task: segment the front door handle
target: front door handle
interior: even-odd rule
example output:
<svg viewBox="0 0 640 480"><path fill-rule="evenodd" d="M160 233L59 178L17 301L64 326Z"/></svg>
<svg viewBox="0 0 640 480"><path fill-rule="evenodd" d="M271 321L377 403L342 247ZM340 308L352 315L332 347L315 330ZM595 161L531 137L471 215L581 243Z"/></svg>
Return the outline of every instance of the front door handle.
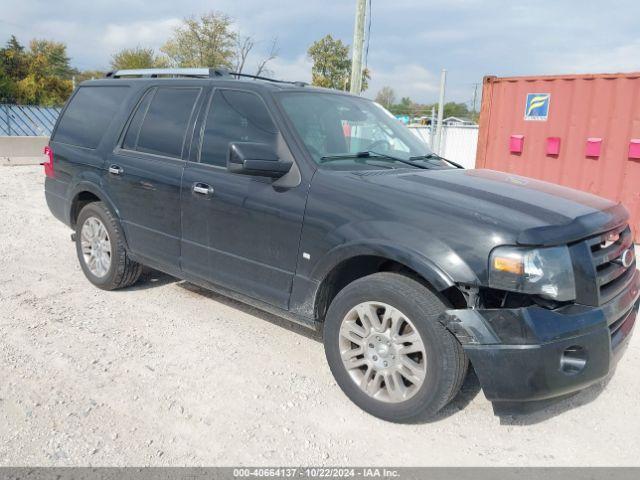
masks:
<svg viewBox="0 0 640 480"><path fill-rule="evenodd" d="M113 164L109 166L108 171L111 174L116 175L120 175L125 172L124 171L123 168L118 165L114 164Z"/></svg>
<svg viewBox="0 0 640 480"><path fill-rule="evenodd" d="M200 195L204 195L209 196L213 194L214 190L211 186L205 183L199 182L197 182L193 184L192 189L193 192Z"/></svg>

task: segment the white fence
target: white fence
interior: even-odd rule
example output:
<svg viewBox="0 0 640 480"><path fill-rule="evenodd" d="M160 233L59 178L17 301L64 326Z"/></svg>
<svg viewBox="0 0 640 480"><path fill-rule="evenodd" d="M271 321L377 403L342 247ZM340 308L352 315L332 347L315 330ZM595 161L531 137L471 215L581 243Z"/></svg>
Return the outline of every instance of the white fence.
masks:
<svg viewBox="0 0 640 480"><path fill-rule="evenodd" d="M442 134L442 144L439 152L434 152L445 158L451 160L460 164L466 168L475 168L476 153L478 140L478 126L444 126ZM431 134L430 127L426 126L410 126L410 130L426 143L431 146Z"/></svg>

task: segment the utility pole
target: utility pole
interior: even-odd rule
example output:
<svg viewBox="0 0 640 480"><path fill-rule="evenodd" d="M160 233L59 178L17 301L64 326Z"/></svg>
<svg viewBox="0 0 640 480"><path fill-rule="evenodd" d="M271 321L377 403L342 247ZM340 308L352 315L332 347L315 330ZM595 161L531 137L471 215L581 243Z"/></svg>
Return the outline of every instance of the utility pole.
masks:
<svg viewBox="0 0 640 480"><path fill-rule="evenodd" d="M433 150L434 148L435 134L436 116L435 111L435 106L432 106L431 111L431 116L430 137L430 146Z"/></svg>
<svg viewBox="0 0 640 480"><path fill-rule="evenodd" d="M362 64L365 35L366 0L356 0L356 13L354 29L351 78L350 87L350 92L357 95L360 95L362 88Z"/></svg>
<svg viewBox="0 0 640 480"><path fill-rule="evenodd" d="M473 107L472 112L475 120L476 109L477 97L477 93L479 84L478 83L474 83L473 103Z"/></svg>
<svg viewBox="0 0 640 480"><path fill-rule="evenodd" d="M439 102L438 107L438 117L436 135L435 143L434 148L435 153L439 155L441 154L442 142L442 135L444 108L445 91L446 79L446 69L442 69L441 75L440 88Z"/></svg>

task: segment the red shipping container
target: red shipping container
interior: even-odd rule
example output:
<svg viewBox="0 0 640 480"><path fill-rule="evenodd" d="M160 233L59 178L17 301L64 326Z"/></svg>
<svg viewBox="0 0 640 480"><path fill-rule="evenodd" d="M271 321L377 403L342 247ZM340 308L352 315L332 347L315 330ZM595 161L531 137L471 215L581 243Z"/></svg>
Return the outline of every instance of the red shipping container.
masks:
<svg viewBox="0 0 640 480"><path fill-rule="evenodd" d="M514 134L510 136L509 149L510 153L522 153L524 145L524 137L525 136L521 135Z"/></svg>
<svg viewBox="0 0 640 480"><path fill-rule="evenodd" d="M561 140L559 137L548 137L547 140L546 154L549 155L558 155L560 154L560 150Z"/></svg>
<svg viewBox="0 0 640 480"><path fill-rule="evenodd" d="M602 138L591 137L587 139L585 154L588 157L593 157L595 158L600 157L601 154Z"/></svg>
<svg viewBox="0 0 640 480"><path fill-rule="evenodd" d="M636 159L640 159L640 139L631 139L629 147L629 158Z"/></svg>
<svg viewBox="0 0 640 480"><path fill-rule="evenodd" d="M640 73L623 74L599 74L501 78L490 76L484 78L476 167L503 171L540 179L586 191L623 203L629 211L636 242L640 242L640 160L635 157L636 147L633 141L640 138ZM527 138L527 148L516 157L505 147L514 131ZM558 155L547 155L549 137L557 137L562 145ZM592 139L602 139L594 143Z"/></svg>

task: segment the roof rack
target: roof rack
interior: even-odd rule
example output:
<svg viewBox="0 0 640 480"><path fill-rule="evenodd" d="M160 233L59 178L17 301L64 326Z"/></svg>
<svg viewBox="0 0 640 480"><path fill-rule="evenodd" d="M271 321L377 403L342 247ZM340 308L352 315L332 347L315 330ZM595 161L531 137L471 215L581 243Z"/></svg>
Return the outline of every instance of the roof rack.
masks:
<svg viewBox="0 0 640 480"><path fill-rule="evenodd" d="M109 72L104 76L108 78L137 77L155 78L161 76L180 77L206 77L204 78L229 76L229 71L225 69L193 68L153 68L151 69L126 69Z"/></svg>
<svg viewBox="0 0 640 480"><path fill-rule="evenodd" d="M108 72L104 77L115 79L125 77L132 77L155 78L163 76L174 77L209 78L224 77L249 78L277 83L283 83L304 86L309 85L305 82L280 80L262 76L233 72L223 68L155 68L151 69L125 69Z"/></svg>

